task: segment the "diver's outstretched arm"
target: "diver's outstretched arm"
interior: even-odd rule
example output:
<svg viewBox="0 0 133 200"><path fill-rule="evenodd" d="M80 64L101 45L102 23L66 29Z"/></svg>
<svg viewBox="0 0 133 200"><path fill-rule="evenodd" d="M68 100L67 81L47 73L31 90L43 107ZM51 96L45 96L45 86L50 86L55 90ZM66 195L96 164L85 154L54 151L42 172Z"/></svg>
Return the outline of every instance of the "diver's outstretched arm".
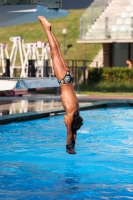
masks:
<svg viewBox="0 0 133 200"><path fill-rule="evenodd" d="M76 153L74 149L75 145L76 135L73 135L72 131L71 126L73 119L72 115L67 116L66 114L64 117L64 121L66 125L67 129L67 133L66 146L66 151L70 154L75 154Z"/></svg>

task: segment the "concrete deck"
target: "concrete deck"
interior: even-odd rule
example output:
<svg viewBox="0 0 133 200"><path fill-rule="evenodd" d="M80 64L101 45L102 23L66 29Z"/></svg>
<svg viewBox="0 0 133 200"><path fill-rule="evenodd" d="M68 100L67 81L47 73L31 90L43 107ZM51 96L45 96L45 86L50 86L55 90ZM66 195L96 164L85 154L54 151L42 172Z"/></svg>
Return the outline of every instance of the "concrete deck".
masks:
<svg viewBox="0 0 133 200"><path fill-rule="evenodd" d="M0 124L4 124L17 121L22 121L39 118L44 117L48 117L53 115L62 114L65 112L62 106L60 96L54 95L32 95L28 94L21 97L0 97ZM124 96L122 95L117 95L113 96L107 95L102 96L98 95L77 95L79 102L80 106L80 110L85 110L99 108L106 107L127 106L133 106L133 96L129 95Z"/></svg>

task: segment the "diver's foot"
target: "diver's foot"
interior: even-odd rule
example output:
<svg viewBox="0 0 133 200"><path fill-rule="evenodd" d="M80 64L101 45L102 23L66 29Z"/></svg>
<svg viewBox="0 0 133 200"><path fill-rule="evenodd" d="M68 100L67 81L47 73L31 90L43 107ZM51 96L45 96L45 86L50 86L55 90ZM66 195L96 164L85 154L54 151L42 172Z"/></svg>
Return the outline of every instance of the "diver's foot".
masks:
<svg viewBox="0 0 133 200"><path fill-rule="evenodd" d="M41 16L38 16L38 18L44 28L51 28L51 24L47 21L45 17Z"/></svg>
<svg viewBox="0 0 133 200"><path fill-rule="evenodd" d="M74 148L70 145L66 145L66 152L70 154L76 154L76 152Z"/></svg>

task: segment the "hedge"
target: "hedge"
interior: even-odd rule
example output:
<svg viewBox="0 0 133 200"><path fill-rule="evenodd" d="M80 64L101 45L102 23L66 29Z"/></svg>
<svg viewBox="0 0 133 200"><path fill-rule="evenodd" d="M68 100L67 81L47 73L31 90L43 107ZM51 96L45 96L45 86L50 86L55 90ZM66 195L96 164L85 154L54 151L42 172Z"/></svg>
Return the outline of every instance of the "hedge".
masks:
<svg viewBox="0 0 133 200"><path fill-rule="evenodd" d="M133 92L133 69L127 68L113 67L110 67L106 68L89 68L88 73L88 79L80 85L80 90L79 88L77 89L81 91L79 92L131 92L129 93Z"/></svg>
<svg viewBox="0 0 133 200"><path fill-rule="evenodd" d="M88 72L88 81L90 84L105 83L103 82L112 83L133 83L133 69L131 68L126 68L122 67L124 68L116 67L109 67L107 68L90 68Z"/></svg>

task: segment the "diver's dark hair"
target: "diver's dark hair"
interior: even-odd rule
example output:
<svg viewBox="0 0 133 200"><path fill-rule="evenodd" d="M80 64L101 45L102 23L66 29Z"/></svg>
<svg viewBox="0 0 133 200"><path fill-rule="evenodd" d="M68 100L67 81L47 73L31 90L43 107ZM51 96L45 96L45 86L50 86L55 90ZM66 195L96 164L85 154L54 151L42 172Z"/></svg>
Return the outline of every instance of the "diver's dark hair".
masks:
<svg viewBox="0 0 133 200"><path fill-rule="evenodd" d="M76 131L80 129L80 128L83 124L83 120L82 117L79 116L79 114L75 115L74 116L74 117L72 125L72 131Z"/></svg>

